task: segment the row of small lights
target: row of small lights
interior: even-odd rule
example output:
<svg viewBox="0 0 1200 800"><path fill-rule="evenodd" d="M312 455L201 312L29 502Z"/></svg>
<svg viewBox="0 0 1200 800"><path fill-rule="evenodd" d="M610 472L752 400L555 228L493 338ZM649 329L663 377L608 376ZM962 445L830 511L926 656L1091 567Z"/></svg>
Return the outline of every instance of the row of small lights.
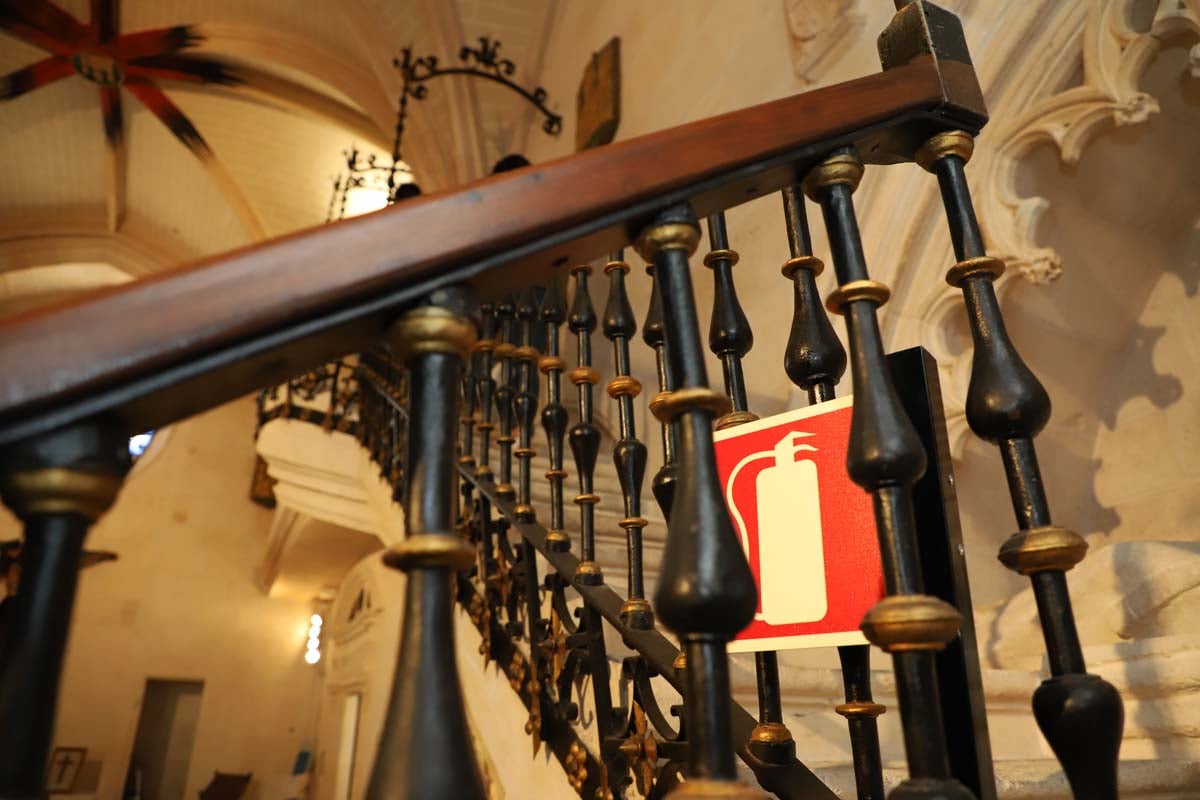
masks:
<svg viewBox="0 0 1200 800"><path fill-rule="evenodd" d="M309 664L315 664L319 662L321 657L320 648L320 639L323 623L323 618L319 613L314 613L310 618L310 626L308 630L308 637L305 655L305 661Z"/></svg>

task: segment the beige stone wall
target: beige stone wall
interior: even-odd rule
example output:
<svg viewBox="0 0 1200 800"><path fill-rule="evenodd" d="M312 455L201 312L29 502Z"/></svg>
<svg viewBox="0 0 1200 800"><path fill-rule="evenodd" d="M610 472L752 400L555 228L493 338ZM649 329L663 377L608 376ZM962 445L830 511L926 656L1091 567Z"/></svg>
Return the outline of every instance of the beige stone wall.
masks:
<svg viewBox="0 0 1200 800"><path fill-rule="evenodd" d="M116 504L87 539L86 547L117 551L120 560L88 568L81 576L61 691L55 745L87 747L89 761L102 761L96 798L120 798L147 678L204 681L204 687L185 797L194 797L215 772L255 772L254 797L283 797L281 782L290 772L299 749L314 733L320 671L303 662L310 606L307 600L266 598L253 582L253 570L271 515L247 500L253 460L253 403L243 399L174 426L134 472ZM18 523L6 515L0 528L0 539L17 536Z"/></svg>

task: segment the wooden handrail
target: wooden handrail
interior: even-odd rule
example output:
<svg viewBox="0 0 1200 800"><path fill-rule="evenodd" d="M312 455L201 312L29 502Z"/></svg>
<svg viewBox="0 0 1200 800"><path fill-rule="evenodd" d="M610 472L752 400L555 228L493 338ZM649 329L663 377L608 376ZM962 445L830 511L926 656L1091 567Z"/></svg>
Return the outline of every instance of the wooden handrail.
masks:
<svg viewBox="0 0 1200 800"><path fill-rule="evenodd" d="M699 215L737 205L788 186L831 149L853 143L867 163L911 161L916 145L938 130L957 128L975 133L985 121L982 109L952 102L944 75L929 56L882 73L629 140L402 203L373 214L307 230L0 322L0 446L94 415L111 415L131 433L173 422L377 341L398 310L442 286L468 282L485 296L545 280L560 269L627 245L657 208L689 200Z"/></svg>

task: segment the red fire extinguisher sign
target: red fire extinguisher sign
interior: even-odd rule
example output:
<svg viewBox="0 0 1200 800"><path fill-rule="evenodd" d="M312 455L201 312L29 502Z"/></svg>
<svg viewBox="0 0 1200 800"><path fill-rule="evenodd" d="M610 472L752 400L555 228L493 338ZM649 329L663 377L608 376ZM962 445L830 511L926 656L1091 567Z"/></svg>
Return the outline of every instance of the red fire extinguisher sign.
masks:
<svg viewBox="0 0 1200 800"><path fill-rule="evenodd" d="M853 400L846 397L716 432L714 437L717 464L726 504L758 585L759 603L755 619L729 646L731 652L805 648L867 643L858 626L863 616L884 594L882 567L870 496L850 479L845 467Z"/></svg>

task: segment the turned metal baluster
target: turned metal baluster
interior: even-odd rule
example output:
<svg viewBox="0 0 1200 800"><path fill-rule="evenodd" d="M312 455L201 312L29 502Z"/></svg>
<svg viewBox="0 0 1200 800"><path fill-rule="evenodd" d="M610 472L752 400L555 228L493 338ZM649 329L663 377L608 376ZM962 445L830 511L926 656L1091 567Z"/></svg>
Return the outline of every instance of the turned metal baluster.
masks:
<svg viewBox="0 0 1200 800"><path fill-rule="evenodd" d="M515 300L508 296L497 305L497 314L500 321L501 340L495 350L496 357L500 358L501 372L495 396L499 420L499 434L496 438L499 449L499 481L496 494L504 500L513 500L517 492L511 482L512 448L516 440L513 434L515 422L513 403L516 393L514 386L515 373L513 363L516 348L515 317Z"/></svg>
<svg viewBox="0 0 1200 800"><path fill-rule="evenodd" d="M0 497L24 525L20 582L5 629L0 660L0 737L0 797L24 800L42 797L50 747L52 743L60 677L73 606L84 539L90 527L114 502L130 463L127 437L115 426L98 420L50 433L7 449L0 457Z"/></svg>
<svg viewBox="0 0 1200 800"><path fill-rule="evenodd" d="M938 177L957 262L947 273L946 281L963 292L974 348L966 408L969 425L978 436L999 446L1019 529L1001 547L998 558L1006 567L1031 578L1053 676L1042 683L1032 696L1036 720L1063 767L1076 798L1113 800L1117 797L1118 759L1124 715L1122 700L1116 688L1098 676L1087 673L1064 574L1084 558L1088 545L1078 533L1053 525L1033 441L1049 420L1052 406L1048 394L1020 356L1007 333L993 284L1004 270L1004 263L987 255L963 168L973 153L973 137L956 130L934 136L918 150L917 162Z"/></svg>
<svg viewBox="0 0 1200 800"><path fill-rule="evenodd" d="M749 411L742 361L753 345L753 333L736 293L732 271L739 259L738 254L730 248L724 213L717 212L707 217L710 249L703 262L713 272L714 298L709 330L709 348L721 361L725 391L732 405L732 411L716 421L716 428L721 430L757 420L759 416ZM759 758L770 763L784 763L795 756L795 741L783 722L777 653L773 651L755 652L755 662L759 704L759 723L750 736L750 747Z"/></svg>
<svg viewBox="0 0 1200 800"><path fill-rule="evenodd" d="M641 496L647 457L646 445L637 439L632 400L641 393L641 383L631 376L629 341L637 332L637 323L628 297L625 280L631 266L623 260L623 253L619 251L612 255L604 270L610 279L610 291L604 314L602 333L612 341L616 376L607 386L608 395L617 400L620 436L612 452L623 495L624 517L619 524L627 534L628 597L621 606L620 615L625 624L634 629L652 629L654 624L654 616L644 591L642 535L648 521L641 516Z"/></svg>
<svg viewBox="0 0 1200 800"><path fill-rule="evenodd" d="M592 389L599 379L596 371L591 365L591 335L598 323L588 290L588 278L592 271L590 266L582 265L571 270L575 280L574 298L568 320L569 328L577 337L577 367L570 372L570 381L577 386L579 422L571 428L568 437L579 476L580 493L574 500L580 507L581 537L581 559L574 578L581 583L594 585L603 582L602 572L595 559L594 522L594 507L600 500L594 492L593 475L599 448L600 434L593 422L593 404Z"/></svg>
<svg viewBox="0 0 1200 800"><path fill-rule="evenodd" d="M477 403L478 395L476 390L483 353L476 348L468 357L461 385L461 399L463 411L460 421L462 428L462 436L459 446L460 451L459 462L464 468L473 471L476 465L474 454L474 446ZM472 501L472 484L468 481L462 481L460 488L462 499L462 506L460 516L463 526L469 528L473 514Z"/></svg>
<svg viewBox="0 0 1200 800"><path fill-rule="evenodd" d="M835 398L835 387L845 372L847 356L820 301L815 279L824 271L824 264L813 255L804 199L799 187L788 187L782 194L791 258L783 265L782 272L794 287L794 311L784 362L786 372L793 383L807 392L810 405ZM834 709L848 720L858 800L883 800L884 794L877 719L886 707L873 701L870 682L870 647L866 645L838 646L846 701Z"/></svg>
<svg viewBox="0 0 1200 800"><path fill-rule="evenodd" d="M513 404L518 427L519 439L514 454L518 461L517 502L513 511L519 522L535 522L535 513L531 503L531 461L534 455L532 444L533 427L538 403L533 391L535 370L541 354L531 345L533 322L538 312L531 289L520 294L517 310L520 343L513 354L518 363L517 376L518 391Z"/></svg>
<svg viewBox="0 0 1200 800"><path fill-rule="evenodd" d="M539 370L547 376L547 402L541 413L541 423L546 433L550 468L546 473L550 488L550 526L546 536L547 545L553 550L562 552L570 549L570 540L564 529L564 482L567 476L564 466L564 441L568 420L566 410L561 401L561 377L566 368L566 363L559 353L559 333L561 324L566 320L567 311L557 280L552 280L541 305L540 318L546 327L546 353L539 361Z"/></svg>
<svg viewBox="0 0 1200 800"><path fill-rule="evenodd" d="M481 336L476 345L479 361L476 382L476 390L478 394L478 411L481 417L475 426L480 435L479 462L474 475L490 481L493 473L490 464L491 433L495 427L493 420L494 409L493 402L496 384L492 376L494 353L499 343L495 339L497 332L497 319L494 305L489 302L480 305L481 319ZM491 522L492 518L490 501L485 494L480 493L479 508L482 576L485 581L491 573L493 559Z"/></svg>
<svg viewBox="0 0 1200 800"><path fill-rule="evenodd" d="M452 608L454 571L469 568L475 555L472 547L453 533L456 472L454 446L463 360L475 341L475 327L466 317L466 296L457 290L438 291L438 304L415 309L395 324L390 334L393 347L410 372L409 425L404 494L407 537L384 553L385 564L408 573L401 642L391 696L366 797L375 800L409 797L451 800L486 797L467 726L455 658ZM446 765L452 755L453 769Z"/></svg>
<svg viewBox="0 0 1200 800"><path fill-rule="evenodd" d="M730 684L726 643L753 619L757 595L754 580L725 507L717 474L712 435L712 421L729 410L729 401L722 393L709 389L688 262L699 240L699 227L689 206L679 206L663 212L638 236L637 249L644 259L654 264L661 299L666 353L678 386L666 396L660 395L652 410L661 421L678 421L680 468L673 497L655 607L657 615L681 640L686 657L684 696L689 739L687 781L673 792L671 797L760 797L760 793L737 783L733 744L730 734Z"/></svg>
<svg viewBox="0 0 1200 800"><path fill-rule="evenodd" d="M809 172L803 184L804 192L822 207L839 286L826 301L831 311L845 315L851 346L854 403L847 462L849 476L872 495L888 595L865 615L861 626L869 641L892 654L910 777L890 794L892 798L958 800L972 797L972 793L950 776L946 743L935 672L935 655L957 636L961 618L955 607L924 593L917 548L911 488L926 468L926 457L918 436L900 403L888 371L876 311L890 297L887 286L869 279L852 198L864 171L854 151L846 147Z"/></svg>
<svg viewBox="0 0 1200 800"><path fill-rule="evenodd" d="M652 406L660 402L662 397L673 389L675 384L666 353L666 343L663 335L662 304L653 264L647 266L646 271L652 281L651 295L643 328L643 341L655 351L659 393L651 401ZM678 434L676 425L670 421L660 424L663 458L663 463L652 480L652 491L665 519L669 519L674 489L678 475L676 456L678 449Z"/></svg>

